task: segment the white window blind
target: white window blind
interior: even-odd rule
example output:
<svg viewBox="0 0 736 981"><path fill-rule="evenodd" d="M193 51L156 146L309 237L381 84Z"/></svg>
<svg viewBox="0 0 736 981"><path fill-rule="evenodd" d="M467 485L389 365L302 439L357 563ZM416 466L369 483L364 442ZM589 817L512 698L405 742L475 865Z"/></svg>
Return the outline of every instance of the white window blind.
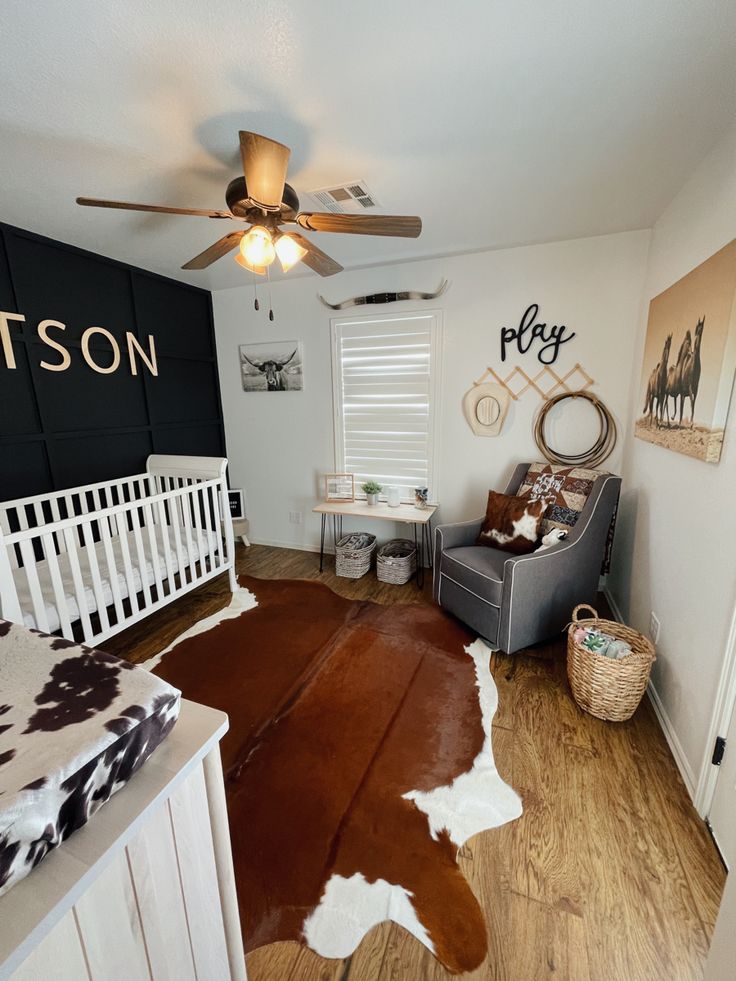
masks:
<svg viewBox="0 0 736 981"><path fill-rule="evenodd" d="M374 479L383 485L396 485L402 489L402 499L412 500L415 486L428 486L431 501L435 496L435 419L438 388L440 326L439 313L337 319L332 322L336 465L337 471L354 473L356 480L356 492L363 481Z"/></svg>

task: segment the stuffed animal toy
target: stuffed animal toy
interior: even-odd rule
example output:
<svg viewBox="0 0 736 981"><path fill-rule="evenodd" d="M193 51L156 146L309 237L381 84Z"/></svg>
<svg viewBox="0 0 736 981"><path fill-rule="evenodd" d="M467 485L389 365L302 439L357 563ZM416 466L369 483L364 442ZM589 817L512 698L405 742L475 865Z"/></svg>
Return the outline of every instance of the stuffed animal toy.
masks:
<svg viewBox="0 0 736 981"><path fill-rule="evenodd" d="M545 550L563 541L567 538L568 533L562 529L558 528L554 528L542 538L542 544L535 550L538 552Z"/></svg>

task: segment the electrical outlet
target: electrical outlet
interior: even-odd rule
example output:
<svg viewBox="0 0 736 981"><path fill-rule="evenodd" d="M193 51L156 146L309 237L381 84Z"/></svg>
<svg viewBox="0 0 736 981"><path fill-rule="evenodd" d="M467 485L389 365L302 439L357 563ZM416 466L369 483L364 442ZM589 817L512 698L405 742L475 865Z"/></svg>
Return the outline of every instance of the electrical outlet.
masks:
<svg viewBox="0 0 736 981"><path fill-rule="evenodd" d="M302 512L298 511L289 511L289 519L290 523L297 524L302 524Z"/></svg>
<svg viewBox="0 0 736 981"><path fill-rule="evenodd" d="M651 611L650 615L649 632L650 638L654 644L658 643L660 631L660 621L657 615Z"/></svg>

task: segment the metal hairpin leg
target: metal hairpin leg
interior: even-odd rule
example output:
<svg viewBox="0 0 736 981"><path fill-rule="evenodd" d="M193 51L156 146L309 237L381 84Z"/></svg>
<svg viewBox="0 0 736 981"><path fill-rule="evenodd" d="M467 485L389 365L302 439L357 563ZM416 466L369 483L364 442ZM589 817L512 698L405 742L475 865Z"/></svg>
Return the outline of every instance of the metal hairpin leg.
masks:
<svg viewBox="0 0 736 981"><path fill-rule="evenodd" d="M416 551L416 582L417 588L422 589L424 582L423 551L423 527L421 535L417 535L417 524L413 522L414 536L414 543Z"/></svg>
<svg viewBox="0 0 736 981"><path fill-rule="evenodd" d="M343 515L334 514L332 515L333 537L333 543L336 554L337 543L343 536Z"/></svg>
<svg viewBox="0 0 736 981"><path fill-rule="evenodd" d="M321 518L321 535L320 558L320 574L323 570L324 550L325 535L326 529L326 523L327 515L324 513L322 513Z"/></svg>
<svg viewBox="0 0 736 981"><path fill-rule="evenodd" d="M434 563L434 547L431 524L431 516L428 520L426 527L427 543L427 554L430 567L433 567Z"/></svg>

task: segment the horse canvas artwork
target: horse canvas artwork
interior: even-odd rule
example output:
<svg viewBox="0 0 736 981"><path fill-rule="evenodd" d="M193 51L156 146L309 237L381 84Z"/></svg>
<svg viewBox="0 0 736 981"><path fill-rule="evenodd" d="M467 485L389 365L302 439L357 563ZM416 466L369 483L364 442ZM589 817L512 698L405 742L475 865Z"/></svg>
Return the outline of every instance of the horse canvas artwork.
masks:
<svg viewBox="0 0 736 981"><path fill-rule="evenodd" d="M302 351L300 341L284 341L241 345L239 349L242 384L244 392L276 392L299 391L303 389Z"/></svg>
<svg viewBox="0 0 736 981"><path fill-rule="evenodd" d="M712 463L719 463L736 367L736 244L736 239L650 301L639 404L639 416L635 424L635 435L642 440Z"/></svg>

